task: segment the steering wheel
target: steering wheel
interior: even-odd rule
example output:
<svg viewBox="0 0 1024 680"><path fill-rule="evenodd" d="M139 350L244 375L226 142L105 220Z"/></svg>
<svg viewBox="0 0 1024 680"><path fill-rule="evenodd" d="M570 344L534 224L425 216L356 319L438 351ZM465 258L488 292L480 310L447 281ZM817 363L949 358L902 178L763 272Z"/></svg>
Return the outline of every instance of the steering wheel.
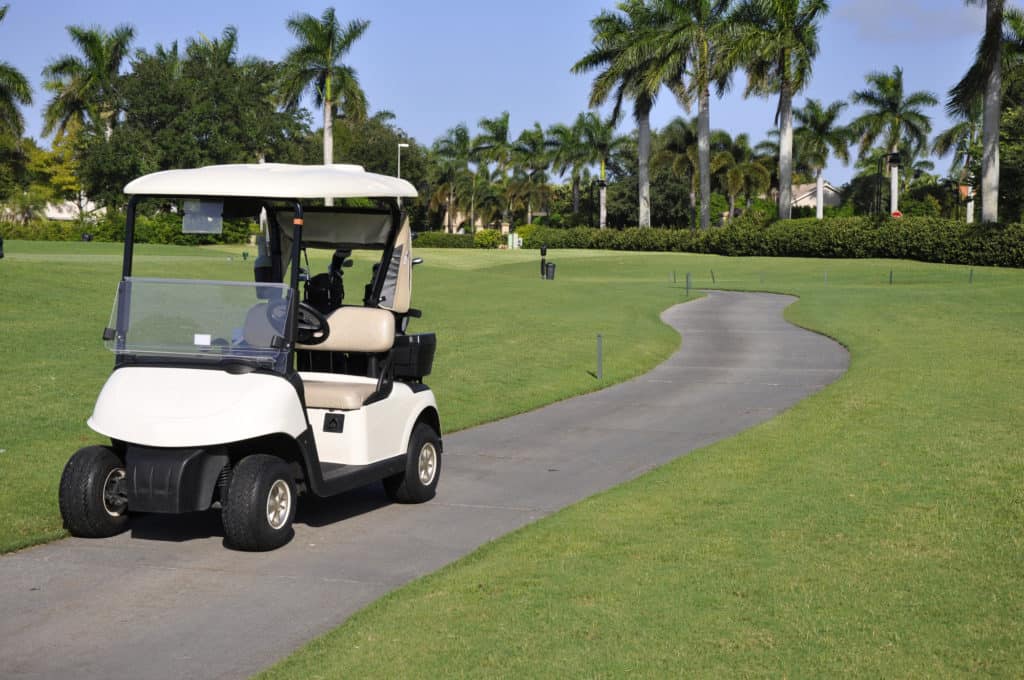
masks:
<svg viewBox="0 0 1024 680"><path fill-rule="evenodd" d="M314 345L322 343L328 338L330 331L326 317L316 309L304 302L299 302L297 306L296 343L307 345ZM282 299L267 306L267 320L277 329L282 329L282 336L284 323L287 317L287 302Z"/></svg>

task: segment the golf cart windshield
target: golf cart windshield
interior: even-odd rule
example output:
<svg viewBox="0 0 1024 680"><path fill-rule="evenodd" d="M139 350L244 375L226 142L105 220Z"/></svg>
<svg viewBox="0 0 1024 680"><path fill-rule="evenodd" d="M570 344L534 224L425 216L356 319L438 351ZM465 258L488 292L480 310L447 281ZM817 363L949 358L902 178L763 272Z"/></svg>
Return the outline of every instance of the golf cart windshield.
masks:
<svg viewBox="0 0 1024 680"><path fill-rule="evenodd" d="M105 335L107 347L123 358L164 357L187 362L223 364L239 363L283 371L288 363L287 341L293 292L286 284L164 279L129 277L120 282L110 325Z"/></svg>

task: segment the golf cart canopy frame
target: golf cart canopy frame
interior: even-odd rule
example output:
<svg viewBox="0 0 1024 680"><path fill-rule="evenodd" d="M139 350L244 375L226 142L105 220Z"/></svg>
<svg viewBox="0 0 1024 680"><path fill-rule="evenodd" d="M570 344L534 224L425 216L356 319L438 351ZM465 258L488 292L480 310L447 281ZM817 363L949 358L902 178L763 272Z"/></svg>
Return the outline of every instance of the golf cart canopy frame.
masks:
<svg viewBox="0 0 1024 680"><path fill-rule="evenodd" d="M195 199L222 203L223 218L256 217L265 209L271 264L270 283L284 283L286 263L291 265L288 285L295 291L299 290L302 251L307 247L382 250L381 264L391 262L398 238L406 219L400 199L417 197L413 184L399 178L367 172L360 166L342 164L311 166L267 163L210 166L192 169L167 170L139 177L125 186L124 193L130 197L127 208L122 280L127 281L132 275L136 213L140 201L146 198ZM355 208L344 206L305 206L304 202L323 201L325 197L335 199L370 199L378 202L379 207ZM380 266L372 278L368 305L377 307L388 276L389 266ZM290 338L295 339L296 313L292 309ZM345 225L331 219L332 215L346 215ZM291 341L289 355L296 349Z"/></svg>

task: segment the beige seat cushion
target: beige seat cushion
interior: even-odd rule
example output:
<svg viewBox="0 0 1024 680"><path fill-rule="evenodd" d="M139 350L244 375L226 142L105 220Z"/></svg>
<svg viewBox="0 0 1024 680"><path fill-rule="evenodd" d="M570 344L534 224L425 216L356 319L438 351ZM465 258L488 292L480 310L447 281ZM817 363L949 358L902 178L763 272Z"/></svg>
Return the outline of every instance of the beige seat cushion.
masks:
<svg viewBox="0 0 1024 680"><path fill-rule="evenodd" d="M296 345L300 349L305 349L317 351L343 351L377 353L386 352L394 345L395 327L394 315L385 309L357 307L340 307L327 317L330 333L326 341L316 345Z"/></svg>
<svg viewBox="0 0 1024 680"><path fill-rule="evenodd" d="M304 381L304 389L307 408L314 408L352 410L359 409L367 398L377 390L375 384L337 382L333 381Z"/></svg>

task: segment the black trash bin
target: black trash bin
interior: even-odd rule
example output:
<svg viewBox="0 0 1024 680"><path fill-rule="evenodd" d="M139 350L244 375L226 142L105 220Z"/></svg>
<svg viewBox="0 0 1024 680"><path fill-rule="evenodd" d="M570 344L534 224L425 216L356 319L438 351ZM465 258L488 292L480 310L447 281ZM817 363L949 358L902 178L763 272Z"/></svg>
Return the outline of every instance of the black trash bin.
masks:
<svg viewBox="0 0 1024 680"><path fill-rule="evenodd" d="M555 276L555 270L556 266L554 262L547 262L546 267L546 280L554 280Z"/></svg>
<svg viewBox="0 0 1024 680"><path fill-rule="evenodd" d="M4 259L3 243L3 239L1 235L0 238L0 259Z"/></svg>

